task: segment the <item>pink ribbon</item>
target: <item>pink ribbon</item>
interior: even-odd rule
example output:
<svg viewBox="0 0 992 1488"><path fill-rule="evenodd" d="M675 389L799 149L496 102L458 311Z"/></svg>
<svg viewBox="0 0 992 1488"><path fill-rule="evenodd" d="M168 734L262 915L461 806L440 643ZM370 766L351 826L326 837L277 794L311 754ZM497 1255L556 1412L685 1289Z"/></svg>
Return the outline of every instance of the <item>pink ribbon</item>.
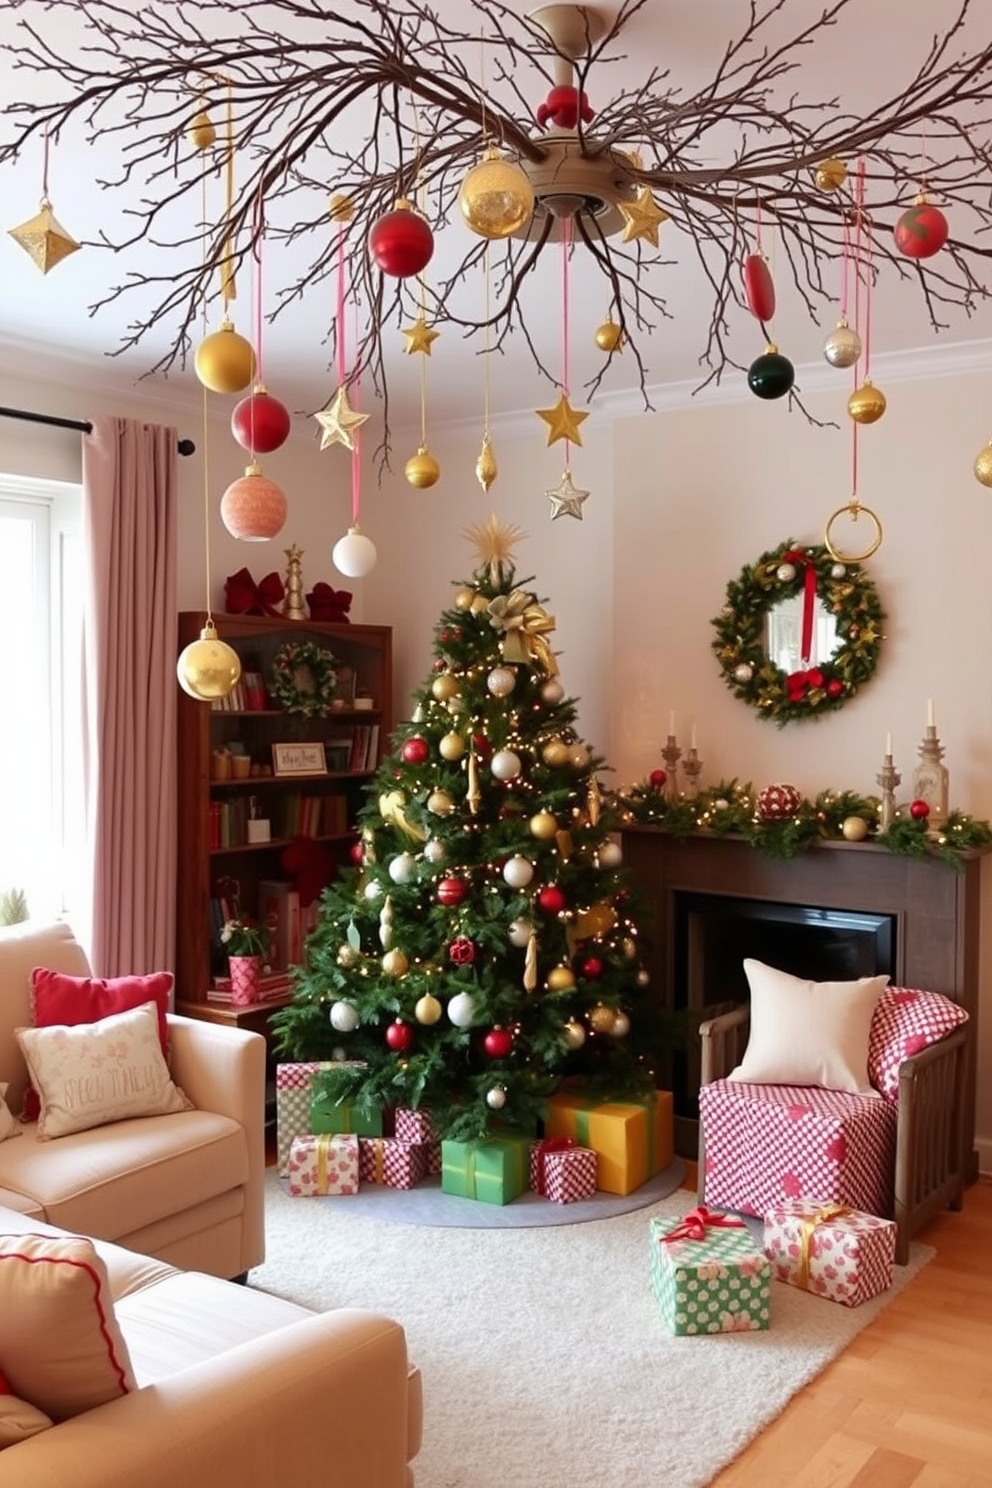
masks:
<svg viewBox="0 0 992 1488"><path fill-rule="evenodd" d="M684 1239L696 1241L705 1240L708 1229L733 1228L745 1228L744 1222L739 1219L709 1211L705 1205L701 1205L689 1212L676 1227L660 1238L664 1244Z"/></svg>

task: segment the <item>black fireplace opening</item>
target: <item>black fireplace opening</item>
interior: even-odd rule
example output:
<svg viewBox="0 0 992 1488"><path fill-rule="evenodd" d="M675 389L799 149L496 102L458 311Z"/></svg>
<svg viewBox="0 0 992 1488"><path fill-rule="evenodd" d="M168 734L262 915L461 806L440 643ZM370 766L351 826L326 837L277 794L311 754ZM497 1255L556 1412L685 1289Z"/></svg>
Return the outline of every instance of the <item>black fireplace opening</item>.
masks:
<svg viewBox="0 0 992 1488"><path fill-rule="evenodd" d="M748 1000L749 990L743 964L750 957L797 977L819 981L843 981L895 971L897 928L895 914L818 907L676 890L673 897L673 988L675 1009L689 1013L693 1024ZM677 1115L698 1116L698 1041L691 1041L693 1047L676 1056L672 1073L674 1104Z"/></svg>

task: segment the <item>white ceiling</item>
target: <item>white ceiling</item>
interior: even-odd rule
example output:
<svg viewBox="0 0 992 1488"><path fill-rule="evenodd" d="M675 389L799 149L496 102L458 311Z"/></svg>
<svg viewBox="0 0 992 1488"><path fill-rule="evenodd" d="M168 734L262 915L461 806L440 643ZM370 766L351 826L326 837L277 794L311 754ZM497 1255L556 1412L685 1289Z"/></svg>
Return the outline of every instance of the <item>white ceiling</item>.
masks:
<svg viewBox="0 0 992 1488"><path fill-rule="evenodd" d="M24 367L34 352L56 353L75 364L82 383L133 388L173 340L170 324L160 325L124 357L107 356L117 347L135 308L126 298L91 315L88 307L137 267L169 274L170 255L161 250L154 261L140 248L119 254L89 246L43 276L5 231L0 237L0 361ZM835 27L803 52L801 69L783 84L783 103L792 90L815 102L837 96L845 107L864 112L914 72L935 30L956 16L959 0L930 0L924 5L894 7L875 0L851 0ZM590 87L608 97L643 78L649 64L666 67L690 89L709 77L728 40L747 24L748 0L649 0L624 31L623 59L593 75ZM667 297L671 315L642 344L650 385L697 379L708 319L708 288L689 248L670 223L648 272ZM308 412L327 403L336 383L325 338L335 310L326 284L264 332L264 369L267 386L294 411ZM114 138L89 145L80 135L63 137L52 154L50 192L59 221L77 238L92 239L119 226L128 203L125 192L102 190L94 183L115 175ZM449 329L436 344L428 364L429 427L451 419L481 419L483 381L477 345ZM581 402L581 386L603 363L592 337L608 306L607 285L587 256L577 251L571 275L572 402ZM918 291L885 274L873 302L873 344L877 352L896 352L937 344ZM553 370L559 365L561 342L561 251L548 249L526 290L526 315L536 343ZM491 402L495 414L554 402L553 388L533 369L519 334L491 370ZM811 324L781 265L777 273L779 310L774 325L775 338L797 364L815 363L836 314L827 306L821 328ZM6 228L33 216L40 196L40 151L0 171ZM418 419L420 358L405 358L398 330L387 330L394 428ZM0 7L0 47L11 39L19 22L29 17L42 31L64 34L65 14L47 12L43 0ZM946 344L985 339L992 333L992 307L972 316L954 315L939 339ZM58 88L58 79L11 70L6 54L0 52L0 98L24 98L33 87ZM193 406L199 389L191 370L147 381L144 393ZM731 316L731 351L744 365L763 349L760 330L745 311ZM822 0L786 0L775 19L777 35L791 34L822 11ZM440 234L431 274L460 259L468 232L456 221ZM603 389L615 395L637 387L633 360L627 355L614 360ZM263 282L273 289L289 267L292 249L266 250ZM444 20L477 27L470 0L443 0ZM526 95L539 103L547 86L538 72L516 80ZM234 314L239 329L251 334L250 298L243 287ZM964 40L972 47L985 43L972 20ZM83 40L85 2L75 18ZM532 7L518 0L510 8L522 14Z"/></svg>

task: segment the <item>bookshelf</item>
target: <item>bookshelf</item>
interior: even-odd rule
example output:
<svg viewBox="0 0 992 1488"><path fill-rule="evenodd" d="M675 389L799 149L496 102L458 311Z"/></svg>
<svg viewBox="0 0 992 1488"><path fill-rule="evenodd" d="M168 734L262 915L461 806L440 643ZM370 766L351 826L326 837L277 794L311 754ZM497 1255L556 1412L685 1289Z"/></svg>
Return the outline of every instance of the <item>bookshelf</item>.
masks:
<svg viewBox="0 0 992 1488"><path fill-rule="evenodd" d="M284 927L280 924L280 948L264 1000L245 1008L225 1002L222 979L228 970L218 935L223 919L238 914L263 922L275 906L273 895L294 878L283 864L283 853L305 840L327 857L333 870L349 862L363 786L376 769L391 732L392 666L391 630L387 627L290 620L285 617L213 615L218 635L242 657L242 679L234 693L218 705L198 702L180 690L178 708L178 837L176 970L177 1010L185 1014L265 1032L270 1012L288 1000ZM339 684L327 712L311 717L275 705L269 683L276 659L293 640L331 651ZM199 637L206 618L202 612L184 612L179 615L178 651Z"/></svg>

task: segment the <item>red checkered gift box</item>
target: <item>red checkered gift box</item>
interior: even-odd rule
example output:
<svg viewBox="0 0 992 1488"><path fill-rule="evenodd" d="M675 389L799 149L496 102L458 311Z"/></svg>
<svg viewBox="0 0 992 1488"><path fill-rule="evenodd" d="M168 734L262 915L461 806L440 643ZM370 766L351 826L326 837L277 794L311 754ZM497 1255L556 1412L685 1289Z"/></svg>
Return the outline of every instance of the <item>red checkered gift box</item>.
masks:
<svg viewBox="0 0 992 1488"><path fill-rule="evenodd" d="M357 1193L359 1184L359 1140L356 1136L340 1134L299 1135L292 1140L288 1164L289 1192L292 1196L352 1195Z"/></svg>
<svg viewBox="0 0 992 1488"><path fill-rule="evenodd" d="M772 1264L775 1278L847 1306L857 1306L891 1286L897 1228L893 1222L839 1205L818 1206L812 1202L795 1201L782 1204L764 1217L764 1250Z"/></svg>
<svg viewBox="0 0 992 1488"><path fill-rule="evenodd" d="M442 1151L440 1141L431 1141L425 1144L427 1175L440 1175L442 1171Z"/></svg>
<svg viewBox="0 0 992 1488"><path fill-rule="evenodd" d="M820 1205L834 1203L882 1216L892 1215L897 1108L881 1098L822 1089L719 1080L699 1089L700 1120L706 1145L705 1193L710 1206L763 1216L786 1201L801 1199Z"/></svg>
<svg viewBox="0 0 992 1488"><path fill-rule="evenodd" d="M436 1135L429 1110L397 1107L395 1113L394 1134L397 1139L410 1143L427 1143L436 1140Z"/></svg>
<svg viewBox="0 0 992 1488"><path fill-rule="evenodd" d="M389 1138L373 1138L359 1137L359 1173L362 1181L398 1189L410 1189L425 1178L427 1168L427 1153L425 1145Z"/></svg>
<svg viewBox="0 0 992 1488"><path fill-rule="evenodd" d="M287 1176L290 1151L293 1139L298 1135L308 1135L311 1131L311 1083L315 1073L344 1063L312 1061L276 1064L276 1103L277 1171L281 1177ZM359 1061L350 1061L346 1063L362 1063Z"/></svg>
<svg viewBox="0 0 992 1488"><path fill-rule="evenodd" d="M530 1186L533 1191L546 1197L552 1202L563 1204L593 1197L596 1191L597 1155L592 1149L579 1147L572 1138L550 1138L532 1143L530 1151Z"/></svg>

